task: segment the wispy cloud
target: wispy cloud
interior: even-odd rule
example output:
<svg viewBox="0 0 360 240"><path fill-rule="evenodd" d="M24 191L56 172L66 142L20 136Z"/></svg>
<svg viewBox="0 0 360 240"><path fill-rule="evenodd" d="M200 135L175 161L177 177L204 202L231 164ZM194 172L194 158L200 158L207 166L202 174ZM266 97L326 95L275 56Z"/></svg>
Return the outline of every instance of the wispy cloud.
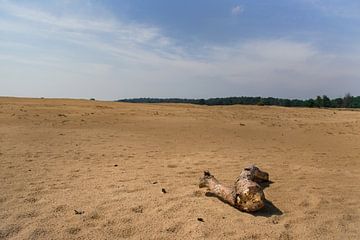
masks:
<svg viewBox="0 0 360 240"><path fill-rule="evenodd" d="M234 6L231 10L231 13L234 15L240 15L244 10L244 8L242 6L238 5Z"/></svg>
<svg viewBox="0 0 360 240"><path fill-rule="evenodd" d="M34 9L10 2L4 0L0 6L0 11L18 19L18 24L25 23L25 25L30 26L31 30L36 30L36 26L46 28L50 31L55 32L84 33L91 33L95 34L108 33L120 39L141 43L151 42L158 39L160 43L165 43L166 39L162 36L159 29L155 27L137 24L124 23L111 17L111 15L103 19L99 18L94 19L90 16L77 16L62 14L57 16L49 11L38 9ZM2 30L16 31L18 28L9 28Z"/></svg>
<svg viewBox="0 0 360 240"><path fill-rule="evenodd" d="M354 19L360 19L360 2L356 0L350 0L346 1L340 0L329 0L325 1L319 0L302 0L310 4L324 13L325 15L329 15L338 17Z"/></svg>
<svg viewBox="0 0 360 240"><path fill-rule="evenodd" d="M17 34L23 34L38 38L35 44L41 47L43 41L47 42L54 41L61 45L72 43L83 49L76 48L75 51L86 50L97 51L103 54L118 57L127 58L130 62L137 59L152 62L152 60L160 58L171 58L178 57L181 50L172 43L171 39L162 34L158 27L141 24L125 22L116 19L110 15L105 19L93 19L89 16L74 16L65 14L57 16L49 11L26 7L10 2L4 1L0 8L0 12L5 13L15 19L2 19L0 26L0 31L5 32L14 32ZM16 40L21 42L21 38ZM173 55L175 51L178 55Z"/></svg>

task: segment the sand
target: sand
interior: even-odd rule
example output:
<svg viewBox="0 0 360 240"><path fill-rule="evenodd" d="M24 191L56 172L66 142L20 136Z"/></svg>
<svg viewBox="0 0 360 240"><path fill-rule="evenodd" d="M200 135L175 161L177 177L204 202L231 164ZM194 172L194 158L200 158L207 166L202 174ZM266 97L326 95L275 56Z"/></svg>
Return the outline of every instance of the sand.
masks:
<svg viewBox="0 0 360 240"><path fill-rule="evenodd" d="M134 104L81 100L0 98L0 239L250 239L360 239L360 111L249 106L201 106L181 104ZM270 202L262 211L252 214L241 212L213 197L205 197L205 189L198 189L198 179L207 168L220 180L231 185L244 166L254 163L269 173L273 183L263 191Z"/></svg>

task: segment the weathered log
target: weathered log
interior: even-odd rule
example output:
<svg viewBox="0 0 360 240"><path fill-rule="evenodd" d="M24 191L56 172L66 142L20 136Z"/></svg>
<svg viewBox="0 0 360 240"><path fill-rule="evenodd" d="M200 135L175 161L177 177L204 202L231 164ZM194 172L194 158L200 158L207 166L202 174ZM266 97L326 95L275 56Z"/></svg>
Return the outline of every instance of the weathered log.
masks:
<svg viewBox="0 0 360 240"><path fill-rule="evenodd" d="M246 179L259 183L269 181L269 174L266 172L262 171L257 167L255 165L251 165L249 166L244 168L244 169L240 174L240 175L237 180L242 179Z"/></svg>
<svg viewBox="0 0 360 240"><path fill-rule="evenodd" d="M204 171L204 176L200 178L200 182L199 187L202 188L206 187L208 191L222 200L233 206L238 209L243 211L250 212L256 211L264 207L265 200L265 196L262 187L258 183L269 181L269 177L268 173L262 171L258 168L255 165L244 168L244 169L236 180L234 186L230 187L225 186L218 181L209 171Z"/></svg>

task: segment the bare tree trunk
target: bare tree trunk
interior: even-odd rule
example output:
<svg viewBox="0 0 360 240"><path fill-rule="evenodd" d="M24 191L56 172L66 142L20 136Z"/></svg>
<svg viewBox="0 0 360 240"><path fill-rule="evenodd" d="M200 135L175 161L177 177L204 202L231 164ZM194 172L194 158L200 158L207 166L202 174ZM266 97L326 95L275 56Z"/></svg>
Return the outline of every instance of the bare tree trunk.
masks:
<svg viewBox="0 0 360 240"><path fill-rule="evenodd" d="M268 173L262 171L258 168L253 165L245 168L240 174L235 183L233 187L227 187L223 185L208 171L204 171L204 176L200 178L199 188L207 187L210 192L219 198L233 206L243 211L250 212L256 211L260 209L264 206L265 196L261 187L258 183L268 181L269 177Z"/></svg>

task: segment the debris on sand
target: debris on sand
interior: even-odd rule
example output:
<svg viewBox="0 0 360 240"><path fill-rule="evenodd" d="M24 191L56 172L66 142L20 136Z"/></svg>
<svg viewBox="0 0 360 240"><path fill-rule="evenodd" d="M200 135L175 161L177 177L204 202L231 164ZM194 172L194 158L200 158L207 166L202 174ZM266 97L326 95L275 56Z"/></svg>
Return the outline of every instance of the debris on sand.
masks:
<svg viewBox="0 0 360 240"><path fill-rule="evenodd" d="M162 191L164 194L168 192L163 188L162 187Z"/></svg>
<svg viewBox="0 0 360 240"><path fill-rule="evenodd" d="M85 211L81 210L77 210L75 209L74 211L76 215L80 215L85 213Z"/></svg>
<svg viewBox="0 0 360 240"><path fill-rule="evenodd" d="M197 218L198 221L203 222L204 222L204 219L199 217L200 218Z"/></svg>
<svg viewBox="0 0 360 240"><path fill-rule="evenodd" d="M142 206L139 206L131 208L132 211L136 213L143 213L143 207Z"/></svg>

